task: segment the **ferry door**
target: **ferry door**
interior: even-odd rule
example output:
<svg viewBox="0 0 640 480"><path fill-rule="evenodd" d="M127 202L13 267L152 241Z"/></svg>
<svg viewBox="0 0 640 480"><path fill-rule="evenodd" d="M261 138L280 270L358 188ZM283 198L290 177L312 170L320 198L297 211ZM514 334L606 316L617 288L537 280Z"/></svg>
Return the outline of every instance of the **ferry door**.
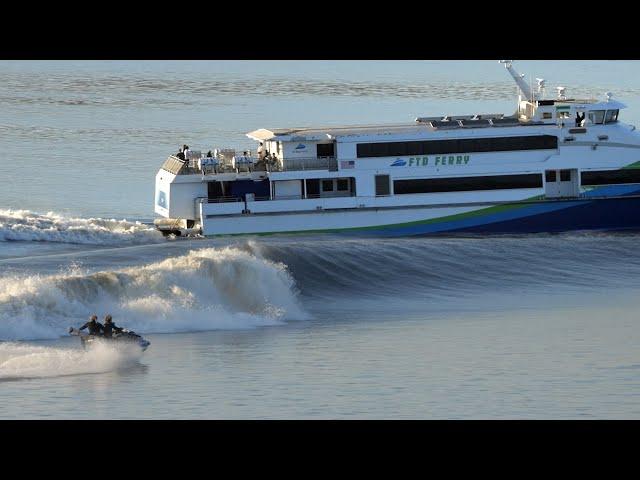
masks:
<svg viewBox="0 0 640 480"><path fill-rule="evenodd" d="M560 170L545 170L545 195L547 198L570 197L574 197L579 196L579 178L577 169L564 169Z"/></svg>

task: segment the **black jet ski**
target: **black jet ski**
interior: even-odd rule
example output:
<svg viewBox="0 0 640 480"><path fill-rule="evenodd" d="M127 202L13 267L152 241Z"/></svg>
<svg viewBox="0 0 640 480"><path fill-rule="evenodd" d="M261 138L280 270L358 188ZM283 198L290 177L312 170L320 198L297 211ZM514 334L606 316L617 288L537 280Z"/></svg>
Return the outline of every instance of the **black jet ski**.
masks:
<svg viewBox="0 0 640 480"><path fill-rule="evenodd" d="M100 335L93 335L83 331L81 331L73 327L69 327L69 334L75 336L79 336L81 340L83 348L86 350L97 342L113 342L117 344L137 344L144 352L151 343L134 332L123 328L119 333L114 333L111 338L107 338Z"/></svg>

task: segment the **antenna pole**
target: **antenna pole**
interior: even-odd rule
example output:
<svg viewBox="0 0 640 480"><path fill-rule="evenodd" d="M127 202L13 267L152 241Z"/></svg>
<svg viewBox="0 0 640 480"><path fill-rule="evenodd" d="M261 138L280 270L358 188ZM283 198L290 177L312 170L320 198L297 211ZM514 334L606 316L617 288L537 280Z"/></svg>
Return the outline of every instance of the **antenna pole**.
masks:
<svg viewBox="0 0 640 480"><path fill-rule="evenodd" d="M532 99L532 94L531 89L525 80L522 79L523 75L518 74L518 72L513 69L511 60L502 60L499 62L504 64L506 68L514 79L519 88L522 92L525 99Z"/></svg>

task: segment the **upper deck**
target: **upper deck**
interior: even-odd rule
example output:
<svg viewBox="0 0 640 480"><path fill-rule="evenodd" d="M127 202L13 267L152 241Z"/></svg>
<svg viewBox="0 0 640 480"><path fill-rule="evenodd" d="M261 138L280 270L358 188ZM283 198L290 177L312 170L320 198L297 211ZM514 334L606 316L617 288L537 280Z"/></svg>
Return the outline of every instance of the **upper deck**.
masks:
<svg viewBox="0 0 640 480"><path fill-rule="evenodd" d="M443 115L417 118L411 123L344 125L320 127L262 128L245 134L253 140L259 142L257 152L246 151L240 154L233 150L215 150L207 156L195 151L183 161L171 155L162 168L175 174L234 175L254 178L264 178L274 173L313 170L336 171L346 168L362 168L360 163L355 164L351 161L370 157L387 157L417 154L446 154L500 151L502 143L510 143L510 150L528 150L519 147L536 144L536 137L549 136L564 138L573 133L585 133L584 128L618 122L619 111L627 106L612 99L609 92L605 101L592 98L567 98L565 87L558 87L558 98L544 99L544 80L539 79L539 90L535 93L507 61L507 67L521 90L517 110L512 116L499 113L478 113L470 115ZM409 145L420 141L422 146ZM569 131L562 131L567 126ZM576 126L580 131L571 128Z"/></svg>

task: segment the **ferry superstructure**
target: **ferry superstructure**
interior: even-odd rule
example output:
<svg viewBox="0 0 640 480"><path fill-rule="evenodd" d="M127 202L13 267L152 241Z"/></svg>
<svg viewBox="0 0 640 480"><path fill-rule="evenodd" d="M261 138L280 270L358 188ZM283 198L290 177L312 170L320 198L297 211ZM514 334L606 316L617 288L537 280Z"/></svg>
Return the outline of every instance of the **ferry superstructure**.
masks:
<svg viewBox="0 0 640 480"><path fill-rule="evenodd" d="M626 107L608 94L602 100L569 98L564 88L558 87L557 98L544 99L544 80L539 79L536 93L513 68L511 61L502 61L521 90L515 115L483 114L416 118L413 123L316 128L258 129L246 135L260 144L260 155L217 149L207 158L199 152L189 152L184 160L171 154L156 175L155 203L156 225L163 233L217 235L325 232L352 235L394 236L464 233L521 233L581 230L627 230L640 228L640 136L635 127L619 121L620 110Z"/></svg>

